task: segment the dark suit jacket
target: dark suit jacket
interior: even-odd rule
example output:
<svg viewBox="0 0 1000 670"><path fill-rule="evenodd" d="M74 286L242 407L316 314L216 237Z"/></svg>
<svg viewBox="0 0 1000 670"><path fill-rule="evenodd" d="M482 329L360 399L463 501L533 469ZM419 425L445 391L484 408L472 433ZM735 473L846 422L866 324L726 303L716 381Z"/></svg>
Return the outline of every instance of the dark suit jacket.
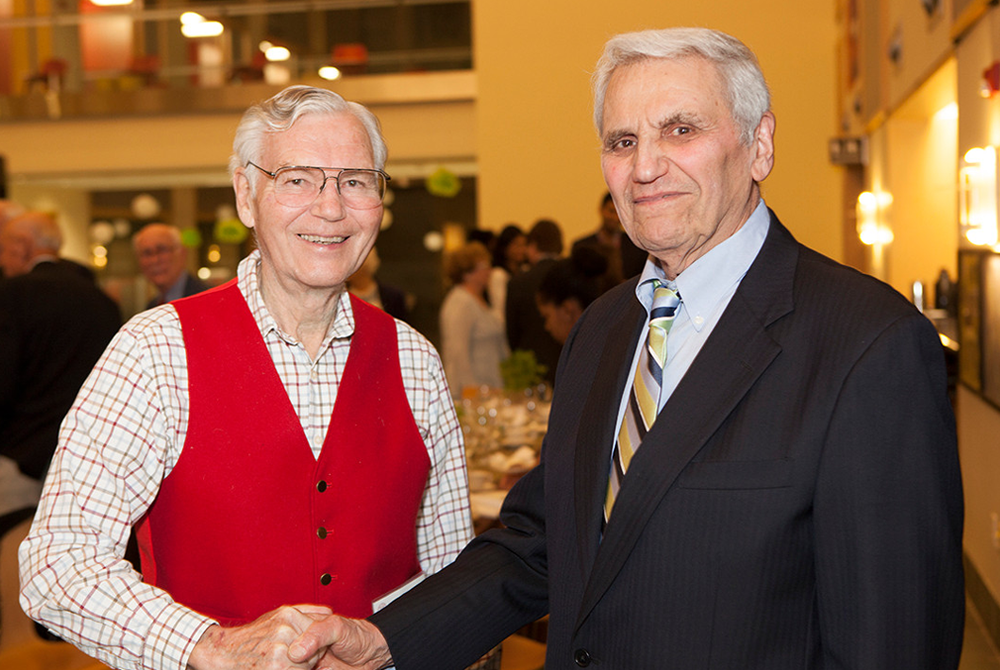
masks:
<svg viewBox="0 0 1000 670"><path fill-rule="evenodd" d="M0 285L0 452L16 461L24 474L39 479L44 475L57 443L58 430L80 387L121 324L118 306L73 264L64 262L42 262L25 275L4 280Z"/></svg>
<svg viewBox="0 0 1000 670"><path fill-rule="evenodd" d="M619 265L621 269L621 279L626 280L641 273L648 257L648 253L634 244L628 236L623 233L620 239L620 245L618 251L620 260ZM604 253L607 248L600 244L597 233L576 240L573 245L573 250L578 246L591 246Z"/></svg>
<svg viewBox="0 0 1000 670"><path fill-rule="evenodd" d="M616 412L645 315L634 297L635 280L607 293L586 312L564 349L541 465L521 479L509 495L501 518L508 528L480 535L452 565L371 619L385 632L399 670L459 668L524 623L550 611L546 670L593 666L626 670L649 668L752 670L857 669L941 670L957 668L963 632L962 497L953 416L947 399L942 350L931 323L891 288L800 246L773 216L766 242L717 325L634 457L602 540L601 518Z"/></svg>
<svg viewBox="0 0 1000 670"><path fill-rule="evenodd" d="M505 310L506 329L508 341L511 350L526 350L534 352L537 362L546 367L545 379L551 383L554 379L562 347L545 328L545 323L537 306L536 295L539 287L548 270L558 261L553 258L543 258L527 271L511 278L508 283Z"/></svg>
<svg viewBox="0 0 1000 670"><path fill-rule="evenodd" d="M189 273L185 273L185 283L182 297L188 297L206 290L211 287L197 277ZM162 295L157 295L147 303L146 309L150 309L163 303Z"/></svg>

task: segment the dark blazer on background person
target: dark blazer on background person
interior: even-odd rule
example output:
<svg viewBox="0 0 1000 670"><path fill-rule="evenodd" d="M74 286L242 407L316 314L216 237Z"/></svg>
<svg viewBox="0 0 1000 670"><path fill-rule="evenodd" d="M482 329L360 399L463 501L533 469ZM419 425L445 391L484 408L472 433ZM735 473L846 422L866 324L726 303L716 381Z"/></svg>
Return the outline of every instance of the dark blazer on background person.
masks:
<svg viewBox="0 0 1000 670"><path fill-rule="evenodd" d="M26 274L6 279L0 285L0 452L16 461L23 474L36 479L43 478L56 445L59 427L82 384L122 323L118 306L74 263L57 260L40 262Z"/></svg>
<svg viewBox="0 0 1000 670"><path fill-rule="evenodd" d="M544 320L537 306L536 295L539 287L548 270L557 262L557 258L542 258L527 271L511 278L507 285L507 292L505 308L505 324L508 342L511 350L526 350L534 352L537 362L546 367L545 379L550 383L554 381L562 345L546 330Z"/></svg>
<svg viewBox="0 0 1000 670"><path fill-rule="evenodd" d="M210 286L197 277L186 271L183 295L179 297L188 297L209 289ZM146 308L149 309L165 303L162 293L153 298L147 303Z"/></svg>
<svg viewBox="0 0 1000 670"><path fill-rule="evenodd" d="M409 308L407 304L407 298L404 291L391 285L378 282L379 299L382 303L382 307L385 312L398 319L405 322L409 322Z"/></svg>
<svg viewBox="0 0 1000 670"><path fill-rule="evenodd" d="M622 276L621 280L626 280L642 272L649 254L632 242L626 233L622 231L618 251ZM590 246L596 248L604 253L607 248L601 244L597 233L576 240L573 244L573 248L580 246Z"/></svg>
<svg viewBox="0 0 1000 670"><path fill-rule="evenodd" d="M861 669L940 670L957 668L963 634L964 598L961 556L963 505L954 422L947 395L943 354L932 324L896 291L799 245L773 214L765 243L713 331L636 453L602 538L602 513L617 414L636 344L645 327L646 313L635 297L636 279L609 291L586 311L564 348L540 466L523 477L508 495L501 517L506 527L479 535L453 565L416 588L413 594L370 617L385 636L399 670L459 668L524 624L550 612L545 670L585 667L756 670Z"/></svg>

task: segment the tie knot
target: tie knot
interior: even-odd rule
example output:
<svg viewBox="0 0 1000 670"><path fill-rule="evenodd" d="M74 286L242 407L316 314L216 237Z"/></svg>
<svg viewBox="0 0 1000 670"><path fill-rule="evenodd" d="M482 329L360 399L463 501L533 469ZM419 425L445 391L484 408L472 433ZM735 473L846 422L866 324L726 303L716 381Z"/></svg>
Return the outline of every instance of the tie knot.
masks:
<svg viewBox="0 0 1000 670"><path fill-rule="evenodd" d="M653 302L651 307L650 316L652 322L660 319L673 317L680 302L680 297L678 292L657 281L654 282Z"/></svg>

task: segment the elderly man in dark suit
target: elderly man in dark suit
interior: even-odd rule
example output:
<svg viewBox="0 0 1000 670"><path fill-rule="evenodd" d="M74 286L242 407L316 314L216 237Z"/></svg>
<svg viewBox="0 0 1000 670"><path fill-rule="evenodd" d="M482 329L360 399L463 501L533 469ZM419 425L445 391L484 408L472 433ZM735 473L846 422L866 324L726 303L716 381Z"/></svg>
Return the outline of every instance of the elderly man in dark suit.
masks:
<svg viewBox="0 0 1000 670"><path fill-rule="evenodd" d="M761 199L759 184L772 170L775 119L764 80L752 52L729 35L703 29L671 29L618 36L609 42L595 74L595 118L602 145L602 169L629 237L653 256L639 277L605 294L584 314L564 348L541 464L510 491L501 518L506 528L480 535L451 567L368 620L328 618L317 622L292 648L292 658L329 644L331 667L457 668L523 624L550 612L546 670L580 667L771 670L868 669L940 670L957 668L963 635L962 496L953 418L947 395L943 355L932 324L894 290L800 245Z"/></svg>
<svg viewBox="0 0 1000 670"><path fill-rule="evenodd" d="M118 306L102 292L82 267L58 256L62 237L56 221L50 214L27 211L8 222L0 235L0 263L6 278L0 286L0 454L16 462L22 474L40 484L56 446L59 426L86 377L120 326Z"/></svg>
<svg viewBox="0 0 1000 670"><path fill-rule="evenodd" d="M157 290L157 294L147 303L147 309L208 290L209 286L187 270L188 253L182 242L181 232L176 226L160 223L149 223L133 236L133 244L141 271Z"/></svg>

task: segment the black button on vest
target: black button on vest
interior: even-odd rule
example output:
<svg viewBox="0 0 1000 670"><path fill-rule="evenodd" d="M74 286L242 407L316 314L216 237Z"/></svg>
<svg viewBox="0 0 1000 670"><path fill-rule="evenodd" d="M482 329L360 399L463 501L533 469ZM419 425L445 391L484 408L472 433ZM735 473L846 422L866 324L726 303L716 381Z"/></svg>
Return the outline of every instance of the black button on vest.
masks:
<svg viewBox="0 0 1000 670"><path fill-rule="evenodd" d="M574 653L574 660L577 666L582 667L587 667L590 665L592 658L589 652L585 649L577 649Z"/></svg>

